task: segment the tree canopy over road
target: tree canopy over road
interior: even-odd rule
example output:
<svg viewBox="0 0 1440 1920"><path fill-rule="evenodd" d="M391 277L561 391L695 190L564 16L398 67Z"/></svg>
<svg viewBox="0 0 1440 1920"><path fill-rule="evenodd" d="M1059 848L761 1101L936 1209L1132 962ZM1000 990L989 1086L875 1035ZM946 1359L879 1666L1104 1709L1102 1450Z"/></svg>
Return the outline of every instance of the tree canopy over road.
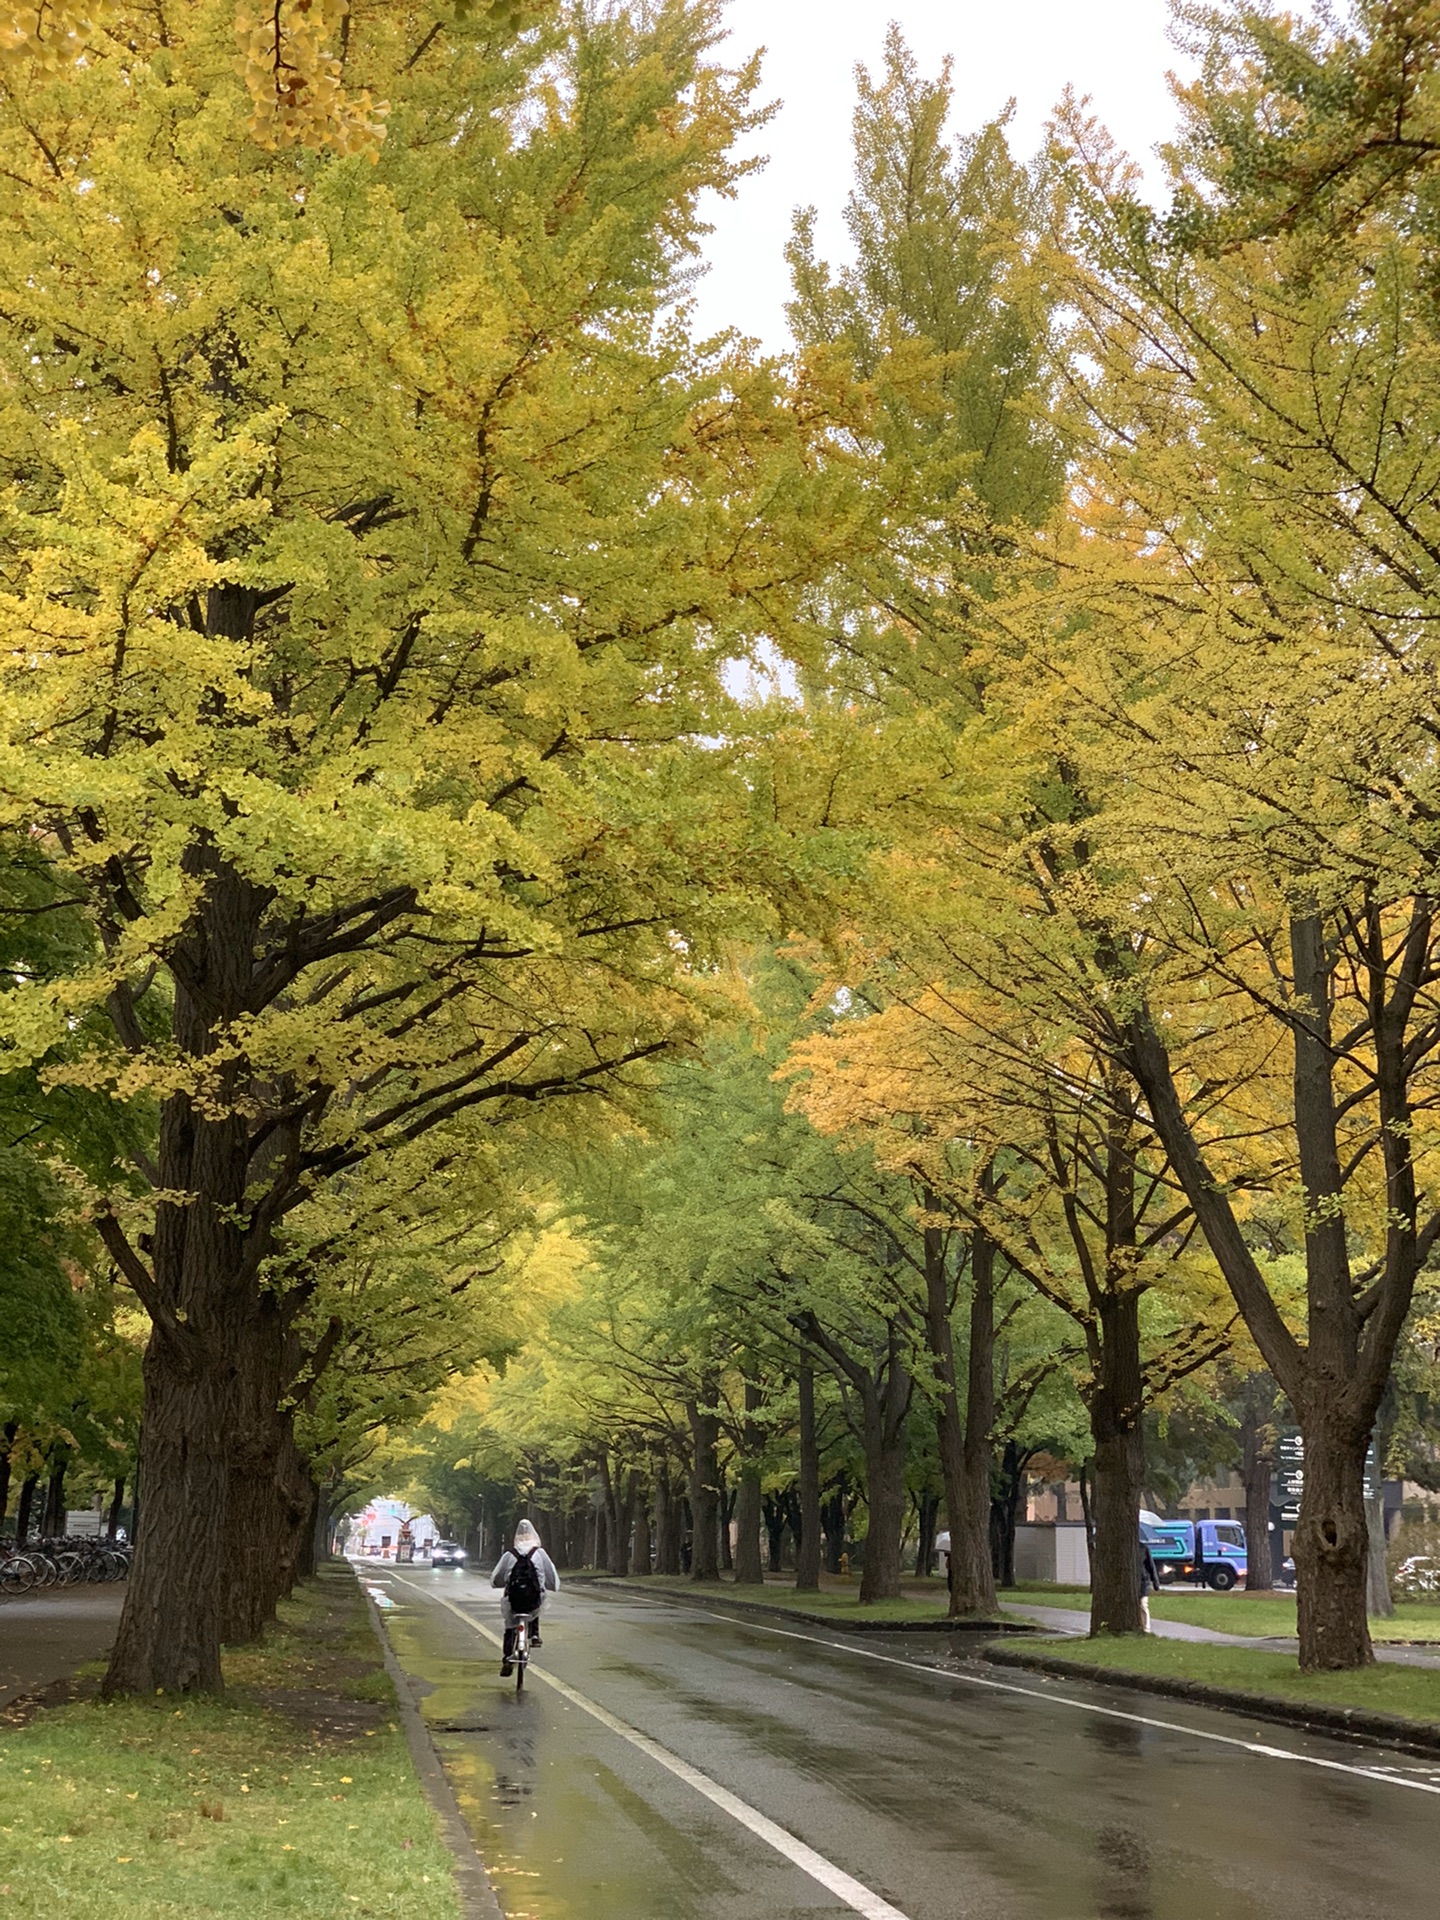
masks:
<svg viewBox="0 0 1440 1920"><path fill-rule="evenodd" d="M2 1491L75 1453L129 1476L139 1427L140 1543L108 1689L215 1689L223 1644L256 1638L331 1518L387 1474L462 1527L531 1505L572 1559L711 1577L733 1550L742 1581L793 1551L800 1585L855 1550L866 1602L898 1594L908 1513L925 1562L942 1512L953 1538L955 1613L989 1611L1031 1462L1079 1470L1093 1533L1095 1631L1140 1629L1137 1511L1169 1448L1267 1480L1282 1407L1304 1431L1306 1481L1296 1540L1302 1666L1367 1663L1365 1455L1378 1421L1387 1465L1439 1480L1427 1403L1440 1194L1435 627L1437 569L1436 16L1415 0L1363 0L1342 20L1306 22L1238 5L1184 10L1200 77L1182 92L1163 208L1074 102L1034 161L1013 154L1004 121L956 135L947 73L925 76L897 33L859 91L848 262L822 261L812 214L795 225L791 355L692 336L684 292L704 241L703 197L735 186L759 75L721 64L721 0L46 4L0 13L0 1119Z"/></svg>

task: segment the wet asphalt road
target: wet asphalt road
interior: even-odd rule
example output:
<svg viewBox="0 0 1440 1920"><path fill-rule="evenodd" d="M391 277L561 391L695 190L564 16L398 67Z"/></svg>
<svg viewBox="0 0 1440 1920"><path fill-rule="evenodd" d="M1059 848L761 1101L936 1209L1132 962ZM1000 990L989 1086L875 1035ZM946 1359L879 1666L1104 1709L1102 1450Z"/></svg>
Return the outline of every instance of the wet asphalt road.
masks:
<svg viewBox="0 0 1440 1920"><path fill-rule="evenodd" d="M107 1656L114 1639L124 1598L122 1585L88 1586L34 1591L24 1596L0 1600L0 1707L22 1695L35 1692L73 1673L77 1666Z"/></svg>
<svg viewBox="0 0 1440 1920"><path fill-rule="evenodd" d="M399 1658L427 1694L423 1706L508 1920L765 1920L864 1913L867 1888L882 1920L1206 1920L1440 1920L1440 1793L1440 1763L1298 1734L1164 1700L964 1663L917 1636L864 1635L838 1647L839 1632L796 1624L791 1635L767 1632L752 1618L592 1588L569 1588L546 1606L545 1641L522 1697L498 1675L498 1656L468 1622L498 1629L498 1598L473 1574L360 1568L396 1601L386 1620ZM538 1680L539 1668L778 1825L860 1886L841 1898L667 1765ZM1207 1732L1273 1749L1265 1755L1200 1737Z"/></svg>

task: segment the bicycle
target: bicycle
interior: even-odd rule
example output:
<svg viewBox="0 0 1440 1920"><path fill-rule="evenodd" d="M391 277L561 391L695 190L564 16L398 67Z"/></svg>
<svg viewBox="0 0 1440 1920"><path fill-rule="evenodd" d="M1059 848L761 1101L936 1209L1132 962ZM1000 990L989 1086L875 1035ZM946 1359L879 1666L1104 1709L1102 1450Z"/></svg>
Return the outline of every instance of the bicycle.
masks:
<svg viewBox="0 0 1440 1920"><path fill-rule="evenodd" d="M512 1656L515 1668L517 1694L523 1689L526 1667L528 1663L531 1621L522 1615L515 1623L515 1638Z"/></svg>

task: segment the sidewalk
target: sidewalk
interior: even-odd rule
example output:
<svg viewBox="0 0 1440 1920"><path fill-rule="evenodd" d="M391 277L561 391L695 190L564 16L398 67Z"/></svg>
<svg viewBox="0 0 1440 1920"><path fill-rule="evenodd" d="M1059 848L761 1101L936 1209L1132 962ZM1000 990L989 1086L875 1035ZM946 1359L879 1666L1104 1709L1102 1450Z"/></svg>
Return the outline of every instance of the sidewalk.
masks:
<svg viewBox="0 0 1440 1920"><path fill-rule="evenodd" d="M1202 1627L1152 1617L1152 1632L1156 1638L1292 1654L1298 1653L1298 1643L1294 1638L1257 1636L1227 1633ZM1089 1616L1087 1612L1004 1600L1005 1611L1030 1619L1050 1631L1077 1636L1089 1636ZM1440 1669L1440 1654L1419 1648L1376 1644L1376 1660L1393 1664Z"/></svg>
<svg viewBox="0 0 1440 1920"><path fill-rule="evenodd" d="M112 1644L124 1599L123 1583L34 1592L19 1598L0 1600L0 1709L21 1695L33 1693L70 1676L79 1665L106 1657Z"/></svg>

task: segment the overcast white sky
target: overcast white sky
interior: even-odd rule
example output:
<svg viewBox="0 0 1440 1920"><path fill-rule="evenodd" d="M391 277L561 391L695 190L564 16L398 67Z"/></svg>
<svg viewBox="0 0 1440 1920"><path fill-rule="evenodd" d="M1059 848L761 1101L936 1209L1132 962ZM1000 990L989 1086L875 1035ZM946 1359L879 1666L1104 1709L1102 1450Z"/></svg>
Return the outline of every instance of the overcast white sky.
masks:
<svg viewBox="0 0 1440 1920"><path fill-rule="evenodd" d="M697 290L698 322L704 331L734 324L776 351L788 343L782 307L788 291L783 253L794 207L813 203L821 210L821 234L829 258L843 252L842 208L851 182L850 126L856 62L878 69L887 23L897 19L926 70L934 72L947 52L955 57L955 123L962 131L979 124L1016 98L1013 138L1018 152L1030 153L1040 145L1045 121L1067 84L1092 97L1094 109L1133 156L1145 163L1175 122L1165 74L1181 60L1167 38L1167 0L1030 0L1023 6L986 0L728 0L735 54L765 46L763 97L785 103L755 144L771 157L765 169L744 183L735 202L717 202L707 252L712 268Z"/></svg>

